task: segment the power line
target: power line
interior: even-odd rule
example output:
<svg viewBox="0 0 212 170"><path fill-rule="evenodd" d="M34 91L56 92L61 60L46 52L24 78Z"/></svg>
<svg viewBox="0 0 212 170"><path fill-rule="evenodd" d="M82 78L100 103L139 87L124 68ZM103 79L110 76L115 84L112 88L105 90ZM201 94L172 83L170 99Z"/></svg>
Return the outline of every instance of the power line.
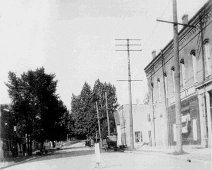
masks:
<svg viewBox="0 0 212 170"><path fill-rule="evenodd" d="M158 19L156 21L167 23L175 24L189 27L195 28L197 27L192 25L180 23L171 21L167 21Z"/></svg>
<svg viewBox="0 0 212 170"><path fill-rule="evenodd" d="M118 51L143 51L141 50L115 50Z"/></svg>
<svg viewBox="0 0 212 170"><path fill-rule="evenodd" d="M127 38L129 39L114 39L117 40L122 40L120 41L125 40L123 41L130 40L137 41L141 41L141 39L131 39Z"/></svg>
<svg viewBox="0 0 212 170"><path fill-rule="evenodd" d="M128 44L131 46L141 46L141 44ZM116 46L127 46L127 44L116 44Z"/></svg>
<svg viewBox="0 0 212 170"><path fill-rule="evenodd" d="M153 28L148 36L147 40L147 44L148 44L153 41L150 40L152 40L151 36L152 38L158 25L158 21L157 23L156 21L153 27ZM163 11L160 17L158 18L162 18L168 8L169 4L170 4L171 0L168 0L168 2L164 9L163 10Z"/></svg>
<svg viewBox="0 0 212 170"><path fill-rule="evenodd" d="M144 81L142 80L116 80L119 81L132 81L130 82L135 81Z"/></svg>

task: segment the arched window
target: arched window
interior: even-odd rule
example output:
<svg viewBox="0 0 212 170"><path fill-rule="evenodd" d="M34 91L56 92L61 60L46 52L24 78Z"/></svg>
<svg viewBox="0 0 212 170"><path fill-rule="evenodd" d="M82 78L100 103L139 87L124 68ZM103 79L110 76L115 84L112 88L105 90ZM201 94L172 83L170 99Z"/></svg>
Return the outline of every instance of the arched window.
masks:
<svg viewBox="0 0 212 170"><path fill-rule="evenodd" d="M198 82L197 81L197 63L196 52L193 48L193 50L191 50L190 54L192 58L193 71L194 83Z"/></svg>
<svg viewBox="0 0 212 170"><path fill-rule="evenodd" d="M172 77L173 89L174 93L175 91L175 69L173 65L171 68Z"/></svg>
<svg viewBox="0 0 212 170"><path fill-rule="evenodd" d="M179 68L181 68L182 78L182 87L185 87L185 80L186 82L185 75L185 64L184 59L181 59L180 62L181 67Z"/></svg>
<svg viewBox="0 0 212 170"><path fill-rule="evenodd" d="M157 80L158 92L158 99L160 102L161 98L161 85L159 77Z"/></svg>
<svg viewBox="0 0 212 170"><path fill-rule="evenodd" d="M151 82L151 87L154 88L154 84L155 83Z"/></svg>
<svg viewBox="0 0 212 170"><path fill-rule="evenodd" d="M167 73L165 71L164 74L163 73L164 76L164 80L165 88L166 96L168 94L168 90L167 77Z"/></svg>

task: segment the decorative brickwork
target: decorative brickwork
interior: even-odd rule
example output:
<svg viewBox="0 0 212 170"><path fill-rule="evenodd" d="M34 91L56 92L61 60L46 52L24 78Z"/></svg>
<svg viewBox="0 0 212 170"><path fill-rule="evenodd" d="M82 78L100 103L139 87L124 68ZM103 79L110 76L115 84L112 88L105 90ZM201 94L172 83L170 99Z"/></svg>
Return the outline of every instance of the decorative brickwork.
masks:
<svg viewBox="0 0 212 170"><path fill-rule="evenodd" d="M181 89L182 109L183 131L182 129L183 143L186 144L198 144L202 143L202 137L201 133L203 133L200 127L206 128L201 125L203 123L202 120L199 107L200 105L198 100L199 96L198 89L200 87L207 87L200 84L204 84L203 79L203 75L204 70L202 67L203 56L202 55L202 47L206 41L212 46L210 39L212 39L212 2L208 1L196 14L187 24L195 26L195 28L191 27L184 27L179 33L179 44L180 63L183 64L184 76L183 74L184 82L182 82L182 72L181 75ZM154 117L155 116L156 141L156 145L164 145L165 142L163 137L165 136L162 124L167 123L169 128L168 136L170 145L175 145L175 132L173 128L175 127L175 102L174 93L175 93L173 81L174 77L172 73L173 73L174 69L173 46L173 39L164 47L163 52L163 57L161 53L160 53L149 63L145 69L146 76L148 81L150 101L150 106L154 115L151 116ZM167 77L166 78L167 86L166 97L165 94L164 88L157 88L156 84L159 79L162 87L163 87L164 80L163 76ZM210 75L205 78L205 80L210 82L212 76ZM164 114L168 114L168 123L164 119ZM203 33L204 43L201 39L201 31ZM192 55L196 57L194 62ZM158 93L160 95L161 100L159 100ZM196 65L195 69L195 75L194 72L194 66ZM162 59L163 61L163 70L162 67ZM160 94L158 91L159 89L161 90ZM153 89L151 84L154 84ZM164 104L166 100L167 104Z"/></svg>

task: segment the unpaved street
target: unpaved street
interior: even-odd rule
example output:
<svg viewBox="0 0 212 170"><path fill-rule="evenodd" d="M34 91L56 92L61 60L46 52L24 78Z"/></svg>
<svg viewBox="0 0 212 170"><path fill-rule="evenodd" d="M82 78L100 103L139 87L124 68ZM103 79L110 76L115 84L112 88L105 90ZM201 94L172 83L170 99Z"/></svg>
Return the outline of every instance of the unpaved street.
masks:
<svg viewBox="0 0 212 170"><path fill-rule="evenodd" d="M159 169L166 170L209 170L211 165L209 161L193 161L189 162L181 159L177 159L169 156L170 155L160 155L152 153L142 152L112 152L114 151L106 152L101 152L101 165L98 167L95 162L94 148L85 147L83 142L80 143L74 144L70 146L67 146L51 155L42 157L23 163L6 168L4 169L17 170L67 170L89 170L95 169L118 170L161 170Z"/></svg>

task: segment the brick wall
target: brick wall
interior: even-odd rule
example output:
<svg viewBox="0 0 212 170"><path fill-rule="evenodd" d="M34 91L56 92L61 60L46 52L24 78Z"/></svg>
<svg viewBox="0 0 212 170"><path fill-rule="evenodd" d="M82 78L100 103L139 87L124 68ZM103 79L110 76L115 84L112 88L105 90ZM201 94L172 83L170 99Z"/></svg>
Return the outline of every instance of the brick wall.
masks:
<svg viewBox="0 0 212 170"><path fill-rule="evenodd" d="M208 75L206 68L202 68L202 48L203 42L201 41L200 18L203 18L203 26L202 24L203 32L203 40L209 39L209 44L212 48L212 4L209 0L196 14L188 23L197 27L195 28L185 27L180 31L179 36L179 50L180 60L183 59L184 61L185 75L185 83L183 86L182 75L182 71L180 72L181 76L181 88L182 110L182 115L184 119L186 113L190 113L190 132L183 134L183 144L199 144L201 140L200 137L200 120L198 100L196 87L203 82L203 72L205 69L206 79L211 79L212 75ZM150 106L152 109L152 113L151 117L153 118L153 112L155 117L156 141L156 145L162 145L166 142L163 142L164 138L164 130L162 125L166 123L163 119L164 114L166 114L166 107L168 111L168 125L169 129L168 136L170 144L175 144L174 140L173 129L173 125L175 122L175 110L174 105L175 101L174 90L174 86L172 74L172 69L174 65L173 46L173 41L170 41L164 49L151 62L145 69L146 74L148 83L148 87L150 96ZM194 73L193 62L191 52L193 50L195 50L196 64L197 64L196 71L196 75L197 83L194 79ZM167 91L166 98L164 92L163 69L167 76L166 80L167 82ZM160 83L160 93L161 95L159 99L159 92L158 79ZM162 70L162 59L164 64ZM167 105L165 105L165 101L167 101ZM195 135L192 131L196 131ZM182 64L180 64L181 68L182 70ZM196 127L193 127L196 123Z"/></svg>

